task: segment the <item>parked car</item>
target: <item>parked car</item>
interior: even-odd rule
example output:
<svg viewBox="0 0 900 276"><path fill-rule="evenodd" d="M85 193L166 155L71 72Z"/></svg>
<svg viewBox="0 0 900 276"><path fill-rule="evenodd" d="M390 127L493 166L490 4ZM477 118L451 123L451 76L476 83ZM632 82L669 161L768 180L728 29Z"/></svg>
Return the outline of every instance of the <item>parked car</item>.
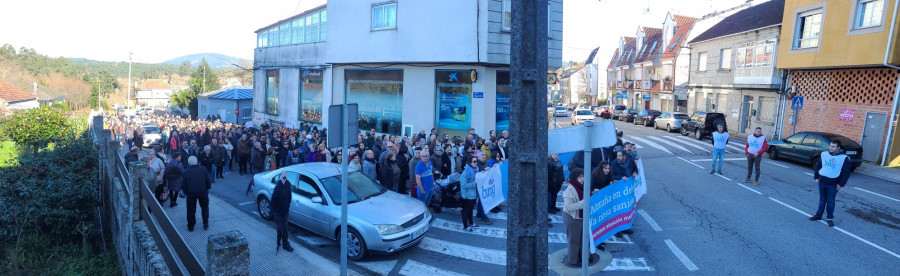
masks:
<svg viewBox="0 0 900 276"><path fill-rule="evenodd" d="M564 116L562 117L568 116L568 112L565 106L556 106L555 109L554 116L558 117L560 116Z"/></svg>
<svg viewBox="0 0 900 276"><path fill-rule="evenodd" d="M144 141L143 146L146 148L152 148L155 146L160 145L164 142L161 139L161 131L157 126L153 125L143 125L142 127L144 131L143 139Z"/></svg>
<svg viewBox="0 0 900 276"><path fill-rule="evenodd" d="M607 110L607 106L603 105L605 106L600 106L596 108L592 109L592 111L596 116L600 116L603 111L606 110Z"/></svg>
<svg viewBox="0 0 900 276"><path fill-rule="evenodd" d="M574 125L578 125L586 121L594 121L595 117L593 113L589 110L587 109L578 109L573 112L573 113L571 117L571 124Z"/></svg>
<svg viewBox="0 0 900 276"><path fill-rule="evenodd" d="M386 189L355 169L350 169L348 173L348 258L355 260L363 259L370 251L395 252L415 245L425 236L434 217L422 202L407 196ZM268 220L272 219L270 205L275 182L279 180L282 172L286 172L287 179L292 185L292 200L288 221L310 231L331 239L339 240L341 220L341 165L324 162L315 162L289 166L275 170L254 175L250 184L254 186L258 213L262 218Z"/></svg>
<svg viewBox="0 0 900 276"><path fill-rule="evenodd" d="M614 105L611 112L612 112L612 119L619 119L619 115L623 114L623 112L628 108L624 105Z"/></svg>
<svg viewBox="0 0 900 276"><path fill-rule="evenodd" d="M618 117L620 121L629 122L633 122L636 115L639 114L639 111L634 109L625 109Z"/></svg>
<svg viewBox="0 0 900 276"><path fill-rule="evenodd" d="M634 123L635 125L639 124L643 124L643 125L648 127L653 125L654 120L660 115L662 114L662 112L657 110L643 110L638 113L638 115L636 115L634 119Z"/></svg>
<svg viewBox="0 0 900 276"><path fill-rule="evenodd" d="M800 162L814 167L819 160L821 153L829 150L831 141L836 140L840 141L847 155L850 159L852 171L861 165L863 149L858 143L846 137L836 134L820 132L799 132L787 138L770 142L768 150L769 157L774 160L783 159L787 159Z"/></svg>
<svg viewBox="0 0 900 276"><path fill-rule="evenodd" d="M687 114L680 112L667 112L662 114L654 120L654 128L658 129L663 128L670 132L674 129L681 129L682 125L689 117Z"/></svg>
<svg viewBox="0 0 900 276"><path fill-rule="evenodd" d="M696 111L689 118L689 119L682 124L681 134L686 136L690 134L693 134L695 138L699 140L711 135L711 133L717 130L717 125L720 124L724 125L727 131L727 125L724 113L714 113L710 112Z"/></svg>

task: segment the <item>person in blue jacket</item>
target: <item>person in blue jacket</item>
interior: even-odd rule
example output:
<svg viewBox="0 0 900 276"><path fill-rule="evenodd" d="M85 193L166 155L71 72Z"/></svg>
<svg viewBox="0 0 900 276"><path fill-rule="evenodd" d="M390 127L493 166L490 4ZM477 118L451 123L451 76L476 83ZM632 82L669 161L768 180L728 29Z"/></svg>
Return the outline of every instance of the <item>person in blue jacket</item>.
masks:
<svg viewBox="0 0 900 276"><path fill-rule="evenodd" d="M850 159L843 150L841 142L837 140L832 140L828 152L821 152L820 161L815 163L814 172L814 178L819 187L819 204L816 212L809 220L814 221L822 219L823 211L827 211L827 217L826 221L829 227L834 227L833 214L835 206L835 199L837 191L845 186L849 178L851 171Z"/></svg>
<svg viewBox="0 0 900 276"><path fill-rule="evenodd" d="M461 214L463 223L463 229L470 232L474 230L475 225L473 217L473 211L476 203L477 195L477 187L475 178L477 171L477 157L471 156L466 161L465 168L461 180L460 191L462 210Z"/></svg>
<svg viewBox="0 0 900 276"><path fill-rule="evenodd" d="M630 156L624 149L616 153L618 154L615 161L611 163L611 168L613 179L613 181L623 180L627 180L628 177L637 177L638 169L635 163Z"/></svg>

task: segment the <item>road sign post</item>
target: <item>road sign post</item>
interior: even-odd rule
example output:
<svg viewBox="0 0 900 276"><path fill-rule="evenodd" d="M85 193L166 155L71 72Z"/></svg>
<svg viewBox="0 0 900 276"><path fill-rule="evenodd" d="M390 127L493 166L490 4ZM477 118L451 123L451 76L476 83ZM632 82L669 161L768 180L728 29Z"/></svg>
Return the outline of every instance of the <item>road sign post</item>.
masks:
<svg viewBox="0 0 900 276"><path fill-rule="evenodd" d="M796 128L798 120L799 113L800 112L798 111L803 109L804 101L804 97L800 96L795 96L792 98L792 102L791 109L792 109L794 113L792 119L792 133L796 133Z"/></svg>
<svg viewBox="0 0 900 276"><path fill-rule="evenodd" d="M327 142L330 148L340 144L342 151L341 185L341 231L339 241L341 245L340 268L340 275L346 276L348 270L347 255L348 251L347 244L348 213L347 200L348 180L347 176L348 164L348 147L351 133L358 133L358 104L344 104L342 105L333 105L329 106L329 120L328 125L334 134L341 134L339 135L328 135Z"/></svg>

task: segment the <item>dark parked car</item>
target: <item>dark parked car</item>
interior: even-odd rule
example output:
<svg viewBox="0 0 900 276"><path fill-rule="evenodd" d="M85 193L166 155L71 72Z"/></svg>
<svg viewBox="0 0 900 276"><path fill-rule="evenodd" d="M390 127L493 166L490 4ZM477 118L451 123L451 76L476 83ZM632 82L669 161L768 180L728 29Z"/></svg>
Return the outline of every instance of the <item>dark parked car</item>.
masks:
<svg viewBox="0 0 900 276"><path fill-rule="evenodd" d="M638 115L636 115L634 119L634 123L635 125L639 124L643 124L643 125L648 127L653 125L654 121L658 116L662 114L662 112L657 110L643 110L638 113Z"/></svg>
<svg viewBox="0 0 900 276"><path fill-rule="evenodd" d="M627 106L623 105L614 105L611 110L612 114L612 119L619 119L619 115L623 114L623 113L627 108Z"/></svg>
<svg viewBox="0 0 900 276"><path fill-rule="evenodd" d="M701 111L698 111L693 113L689 119L682 124L681 134L686 136L690 134L693 134L695 138L699 140L711 135L712 132L716 131L716 125L720 124L724 125L727 131L727 125L724 113L709 113Z"/></svg>
<svg viewBox="0 0 900 276"><path fill-rule="evenodd" d="M819 161L820 155L823 151L828 151L831 141L836 140L840 141L851 163L851 170L855 170L862 162L862 158L863 148L856 142L846 137L836 134L820 132L799 132L791 136L780 141L770 141L768 152L770 158L774 160L783 159L787 159L797 161L814 167L814 164Z"/></svg>
<svg viewBox="0 0 900 276"><path fill-rule="evenodd" d="M639 113L639 111L634 109L625 109L618 117L620 121L629 122L633 122L635 118Z"/></svg>

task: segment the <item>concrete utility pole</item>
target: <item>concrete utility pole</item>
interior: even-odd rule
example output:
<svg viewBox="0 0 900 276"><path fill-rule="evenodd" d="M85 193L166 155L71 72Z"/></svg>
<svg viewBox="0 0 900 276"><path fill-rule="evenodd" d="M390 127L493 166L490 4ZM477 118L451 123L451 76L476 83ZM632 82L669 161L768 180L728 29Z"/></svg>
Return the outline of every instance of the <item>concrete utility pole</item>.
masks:
<svg viewBox="0 0 900 276"><path fill-rule="evenodd" d="M128 85L128 90L126 96L126 105L130 105L129 104L131 98L132 88L131 84L132 78L131 80L132 70L132 52L129 52L129 64ZM136 96L135 98L135 102L134 106L136 107Z"/></svg>
<svg viewBox="0 0 900 276"><path fill-rule="evenodd" d="M511 83L510 100L510 152L516 152L509 164L508 202L509 212L507 239L507 275L548 275L548 225L546 221L547 215L547 170L548 134L545 102L547 98L548 36L548 0L522 0L511 2L512 14L510 72Z"/></svg>

